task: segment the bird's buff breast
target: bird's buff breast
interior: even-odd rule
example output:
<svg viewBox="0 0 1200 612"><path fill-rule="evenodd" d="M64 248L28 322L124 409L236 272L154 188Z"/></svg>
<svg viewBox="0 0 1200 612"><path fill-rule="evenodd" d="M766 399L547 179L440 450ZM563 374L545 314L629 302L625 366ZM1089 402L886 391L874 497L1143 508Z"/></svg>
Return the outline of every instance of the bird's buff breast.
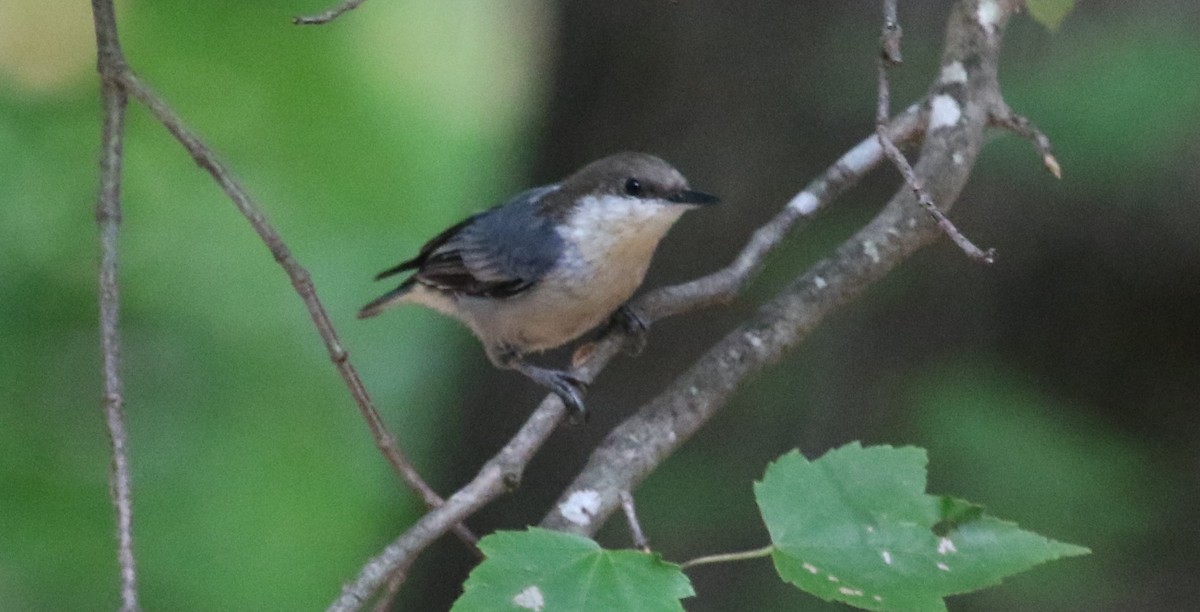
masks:
<svg viewBox="0 0 1200 612"><path fill-rule="evenodd" d="M676 206L608 201L585 203L558 229L567 246L549 274L528 291L498 303L479 304L473 309L477 325L472 325L477 334L487 333L486 341L495 344L506 344L525 352L547 350L567 343L599 325L630 298L641 284L658 243L683 210Z"/></svg>

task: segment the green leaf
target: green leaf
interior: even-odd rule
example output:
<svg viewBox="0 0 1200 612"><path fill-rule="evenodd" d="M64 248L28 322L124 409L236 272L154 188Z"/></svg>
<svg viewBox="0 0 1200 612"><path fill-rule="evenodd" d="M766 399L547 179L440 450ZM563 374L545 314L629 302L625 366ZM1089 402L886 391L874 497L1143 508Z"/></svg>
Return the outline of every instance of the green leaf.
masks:
<svg viewBox="0 0 1200 612"><path fill-rule="evenodd" d="M690 582L676 565L665 562L657 555L628 550L607 551L588 538L535 528L522 532L497 532L482 539L479 544L487 559L473 570L464 586L464 593L454 604L452 612L531 611L623 611L683 611L679 599L695 595Z"/></svg>
<svg viewBox="0 0 1200 612"><path fill-rule="evenodd" d="M1076 0L1026 0L1026 5L1032 17L1047 28L1051 30L1057 30L1062 21L1074 6Z"/></svg>
<svg viewBox="0 0 1200 612"><path fill-rule="evenodd" d="M756 497L776 549L772 557L782 578L825 600L834 600L871 610L945 611L944 596L968 592L999 583L1002 578L1052 559L1089 553L1087 549L1050 540L984 514L982 508L961 500L924 494L926 453L918 448L867 447L852 443L811 462L794 450L768 467L762 481L755 484Z"/></svg>

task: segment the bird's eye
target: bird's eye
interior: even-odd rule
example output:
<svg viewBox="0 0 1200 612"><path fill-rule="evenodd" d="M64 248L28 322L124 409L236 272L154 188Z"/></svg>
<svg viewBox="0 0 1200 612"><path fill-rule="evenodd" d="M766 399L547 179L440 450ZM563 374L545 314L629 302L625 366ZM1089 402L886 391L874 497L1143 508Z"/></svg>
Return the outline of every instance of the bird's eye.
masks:
<svg viewBox="0 0 1200 612"><path fill-rule="evenodd" d="M636 197L642 195L642 184L635 178L628 178L624 185L624 190L626 194Z"/></svg>

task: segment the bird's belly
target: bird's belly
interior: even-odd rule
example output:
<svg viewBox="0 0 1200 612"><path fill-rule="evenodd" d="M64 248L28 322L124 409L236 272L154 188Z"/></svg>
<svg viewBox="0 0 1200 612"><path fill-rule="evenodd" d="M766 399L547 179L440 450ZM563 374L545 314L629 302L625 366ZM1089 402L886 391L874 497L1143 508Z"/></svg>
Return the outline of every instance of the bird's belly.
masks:
<svg viewBox="0 0 1200 612"><path fill-rule="evenodd" d="M487 343L507 345L522 352L534 352L551 349L572 341L603 322L632 296L644 278L645 264L635 267L607 265L589 266L585 269L566 268L555 271L529 290L512 298L480 304L474 311L474 329Z"/></svg>

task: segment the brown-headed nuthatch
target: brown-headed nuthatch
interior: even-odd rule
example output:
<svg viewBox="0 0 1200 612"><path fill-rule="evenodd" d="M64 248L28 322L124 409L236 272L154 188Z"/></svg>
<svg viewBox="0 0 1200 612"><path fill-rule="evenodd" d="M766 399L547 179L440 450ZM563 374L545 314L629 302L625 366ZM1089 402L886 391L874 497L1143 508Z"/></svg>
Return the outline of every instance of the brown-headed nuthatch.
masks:
<svg viewBox="0 0 1200 612"><path fill-rule="evenodd" d="M686 179L664 160L642 153L621 153L592 162L560 182L524 191L501 205L467 218L428 241L415 257L377 275L377 280L410 270L416 270L395 289L364 306L357 316L365 318L402 303L420 304L459 320L476 334L496 367L515 369L553 392L582 416L584 383L566 372L530 365L524 355L559 347L612 318L630 329L644 329L644 323L625 304L643 281L655 249L667 231L687 209L718 202L716 197L689 189Z"/></svg>

